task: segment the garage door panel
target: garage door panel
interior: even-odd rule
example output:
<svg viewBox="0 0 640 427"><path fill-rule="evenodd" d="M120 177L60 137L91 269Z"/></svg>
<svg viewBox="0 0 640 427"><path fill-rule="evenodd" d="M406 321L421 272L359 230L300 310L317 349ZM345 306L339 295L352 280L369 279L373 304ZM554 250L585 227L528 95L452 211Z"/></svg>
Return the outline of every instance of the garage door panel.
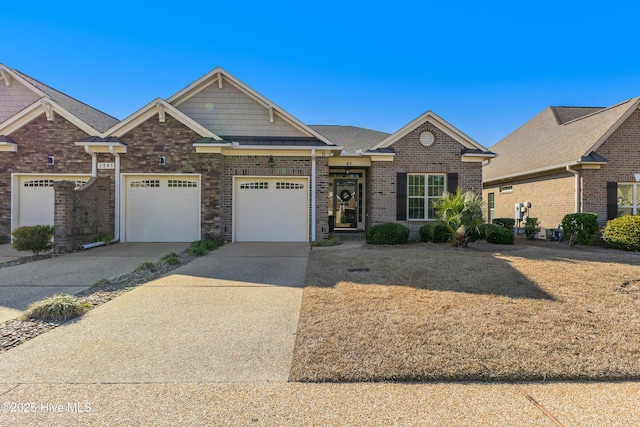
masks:
<svg viewBox="0 0 640 427"><path fill-rule="evenodd" d="M308 183L307 178L237 178L234 190L234 219L235 241L265 241L304 242L308 241L308 214L309 210Z"/></svg>
<svg viewBox="0 0 640 427"><path fill-rule="evenodd" d="M200 183L199 179L168 176L144 176L140 177L128 177L127 182L126 217L126 241L163 242L173 241L182 242L198 240L200 236Z"/></svg>

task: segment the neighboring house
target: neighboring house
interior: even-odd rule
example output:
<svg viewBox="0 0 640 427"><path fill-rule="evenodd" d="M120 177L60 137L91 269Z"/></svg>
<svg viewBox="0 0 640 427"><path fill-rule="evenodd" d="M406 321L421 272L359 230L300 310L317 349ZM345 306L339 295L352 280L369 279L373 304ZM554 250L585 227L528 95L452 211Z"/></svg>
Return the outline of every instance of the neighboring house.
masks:
<svg viewBox="0 0 640 427"><path fill-rule="evenodd" d="M396 221L410 225L416 238L419 226L434 217L428 203L446 191L453 191L458 187L481 192L481 163L494 155L436 115L429 111L393 134L346 126L308 126L219 67L167 99L156 99L120 122L59 93L59 99L33 90L46 86L8 67L2 66L0 101L0 151L0 190L4 192L0 208L0 232L5 237L18 226L39 223L56 224L56 243L64 242L66 250L88 242L106 228L120 241L190 241L211 235L234 241L313 241L335 231L358 231L377 223ZM24 198L32 187L27 182L46 183L47 199ZM77 182L78 192L71 183L58 184L59 179ZM89 227L88 218L102 218ZM29 213L47 211L47 217Z"/></svg>
<svg viewBox="0 0 640 427"><path fill-rule="evenodd" d="M634 98L607 108L597 107L549 107L491 148L499 156L483 168L484 199L488 202L491 217L515 217L515 204L529 202L531 206L526 213L529 217L537 217L545 228L556 228L566 214L580 212L590 212L598 214L599 223L603 225L609 219L622 215L640 214L640 113L638 109L640 98Z"/></svg>

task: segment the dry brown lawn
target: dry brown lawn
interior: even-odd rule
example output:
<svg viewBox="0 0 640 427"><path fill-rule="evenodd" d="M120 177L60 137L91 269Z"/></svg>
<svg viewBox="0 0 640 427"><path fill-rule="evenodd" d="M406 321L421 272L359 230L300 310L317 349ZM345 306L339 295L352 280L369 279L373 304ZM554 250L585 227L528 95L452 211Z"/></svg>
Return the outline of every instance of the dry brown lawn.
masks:
<svg viewBox="0 0 640 427"><path fill-rule="evenodd" d="M511 247L476 243L465 249L457 249L445 244L413 244L401 246L379 246L314 248L310 256L290 380L295 381L348 381L499 380L584 379L640 379L640 254L600 248L570 248L565 244L553 242L518 242Z"/></svg>

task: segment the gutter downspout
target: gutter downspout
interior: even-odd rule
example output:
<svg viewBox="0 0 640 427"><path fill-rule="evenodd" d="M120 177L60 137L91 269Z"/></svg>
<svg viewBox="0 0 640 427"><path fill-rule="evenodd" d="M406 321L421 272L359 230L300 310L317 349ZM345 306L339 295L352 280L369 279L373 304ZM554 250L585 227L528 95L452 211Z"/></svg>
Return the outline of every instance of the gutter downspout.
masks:
<svg viewBox="0 0 640 427"><path fill-rule="evenodd" d="M90 150L88 145L84 145L84 149L87 154L91 155L92 159L92 166L91 177L97 177L97 154Z"/></svg>
<svg viewBox="0 0 640 427"><path fill-rule="evenodd" d="M119 241L120 223L120 157L118 153L116 153L114 148L111 144L109 147L109 153L113 155L115 159L115 178L114 182L115 188L115 196L114 219L114 237L112 241L113 242Z"/></svg>
<svg viewBox="0 0 640 427"><path fill-rule="evenodd" d="M88 145L84 145L84 149L87 154L91 155L92 159L92 166L91 177L96 179L97 175L97 154L90 150ZM95 247L104 245L106 243L102 242L95 242L93 243L85 244L80 247L83 249L87 249Z"/></svg>
<svg viewBox="0 0 640 427"><path fill-rule="evenodd" d="M312 206L311 209L311 224L312 228L311 233L311 240L312 242L316 240L316 150L312 148L311 152L312 162L311 185Z"/></svg>
<svg viewBox="0 0 640 427"><path fill-rule="evenodd" d="M579 213L580 209L580 189L579 172L575 170L571 169L571 165L567 165L566 167L566 171L574 175L575 176L574 181L575 181L574 190L575 196L574 205L575 213Z"/></svg>

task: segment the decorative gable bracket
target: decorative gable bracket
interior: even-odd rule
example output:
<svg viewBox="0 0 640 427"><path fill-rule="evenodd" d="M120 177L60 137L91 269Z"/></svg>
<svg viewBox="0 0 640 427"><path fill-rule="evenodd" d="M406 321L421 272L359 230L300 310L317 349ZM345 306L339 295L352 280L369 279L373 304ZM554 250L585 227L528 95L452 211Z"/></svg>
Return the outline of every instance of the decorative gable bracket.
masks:
<svg viewBox="0 0 640 427"><path fill-rule="evenodd" d="M11 77L9 73L4 69L0 69L0 77L2 77L5 83L6 88L11 86Z"/></svg>
<svg viewBox="0 0 640 427"><path fill-rule="evenodd" d="M164 123L166 121L165 110L164 106L160 101L156 101L156 108L158 112L158 115L159 121Z"/></svg>
<svg viewBox="0 0 640 427"><path fill-rule="evenodd" d="M49 100L42 100L41 103L44 109L46 117L48 121L53 121L54 119L54 115L53 106L47 101Z"/></svg>

